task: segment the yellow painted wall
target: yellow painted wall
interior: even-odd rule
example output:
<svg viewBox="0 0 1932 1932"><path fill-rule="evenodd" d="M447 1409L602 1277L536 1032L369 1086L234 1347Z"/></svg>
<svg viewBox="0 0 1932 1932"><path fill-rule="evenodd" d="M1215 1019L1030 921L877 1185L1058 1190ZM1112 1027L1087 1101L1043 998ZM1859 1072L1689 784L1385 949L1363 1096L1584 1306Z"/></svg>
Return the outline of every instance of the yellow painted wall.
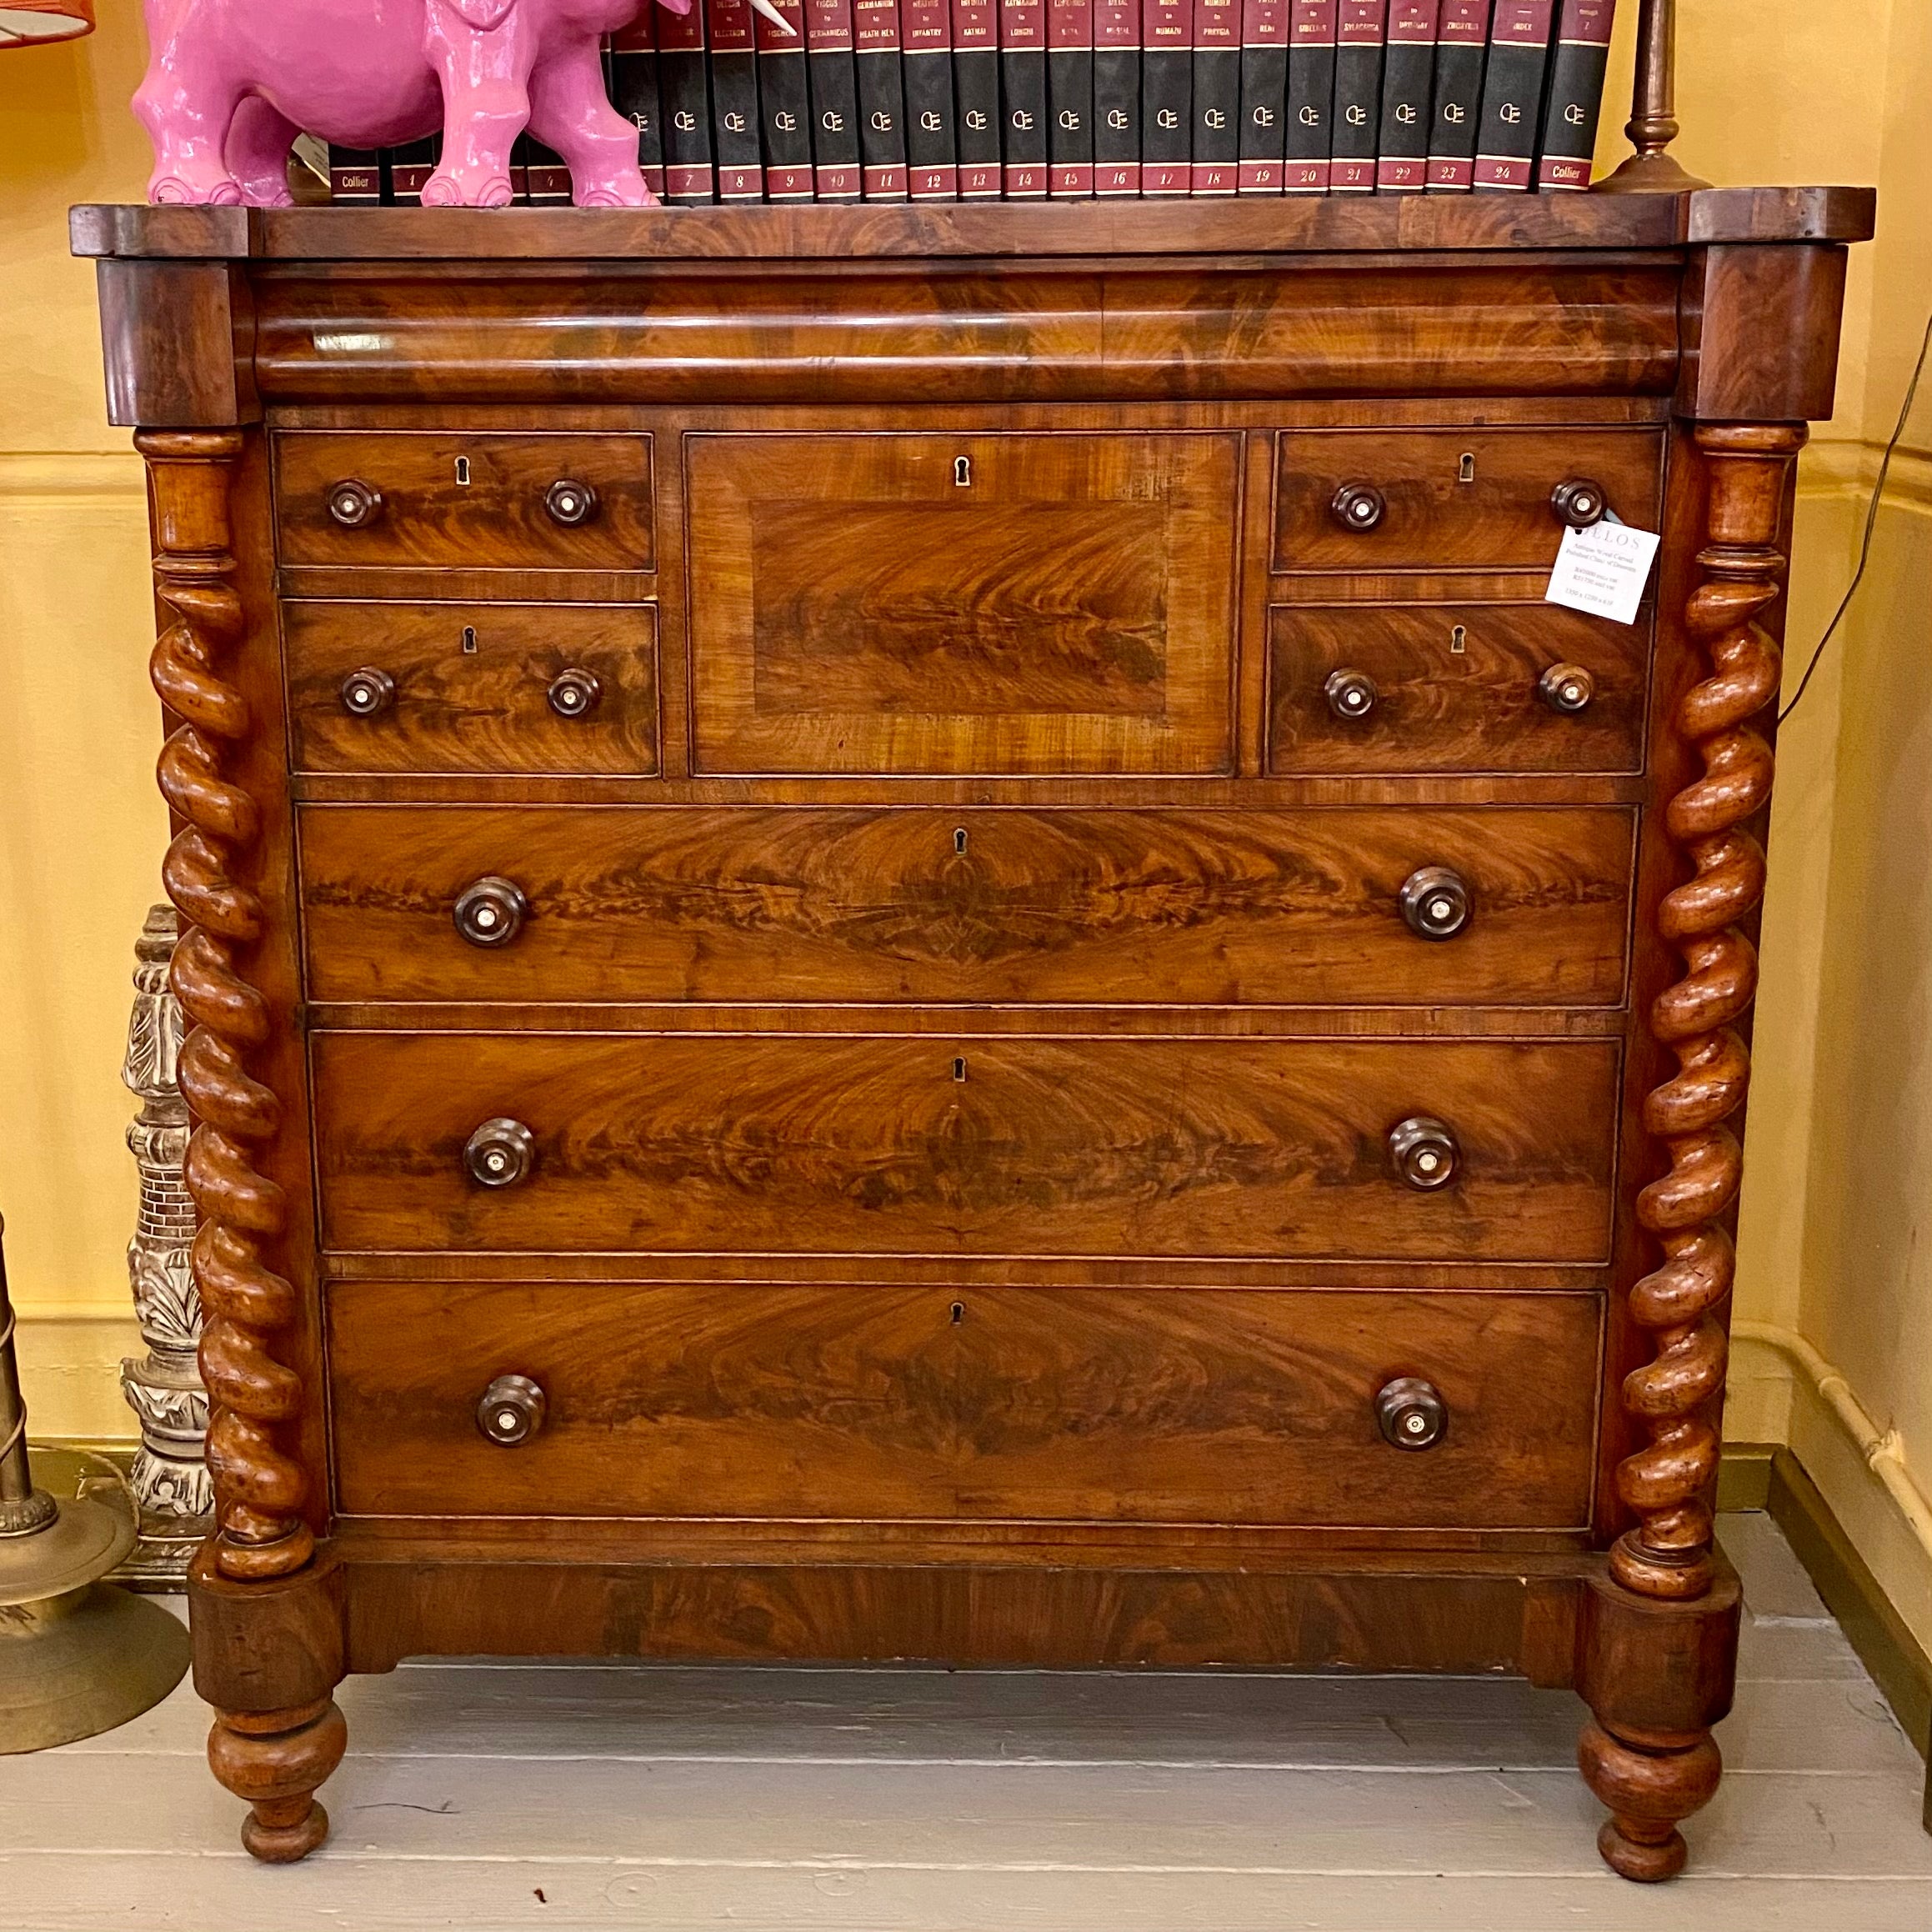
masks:
<svg viewBox="0 0 1932 1932"><path fill-rule="evenodd" d="M133 940L150 899L166 824L148 775L158 733L143 667L151 623L138 468L103 418L90 268L67 257L64 212L72 201L138 198L148 160L126 107L144 60L138 0L102 0L100 33L81 43L0 55L0 313L13 370L0 388L0 1193L37 1429L54 1434L127 1433L113 1364L133 1340L121 1253L133 1211L133 1170L120 1139L131 1106L117 1079ZM1922 1476L1932 1468L1932 412L1929 392L1895 475L1864 598L1782 742L1737 1311L1755 1335L1739 1346L1729 1421L1734 1438L1792 1440L1929 1647L1932 1647L1932 1562L1776 1338L1799 1333L1845 1371L1859 1400ZM1881 238L1854 258L1838 412L1804 459L1790 611L1794 653L1802 658L1848 578L1877 455L1896 410L1932 286L1932 205L1919 176L1932 134L1932 8L1923 0L1770 0L1743 33L1734 7L1694 0L1680 8L1680 159L1713 181L1878 183ZM1625 0L1612 66L1611 102L1627 99L1636 5ZM1620 113L1610 115L1599 153L1606 167L1621 154Z"/></svg>

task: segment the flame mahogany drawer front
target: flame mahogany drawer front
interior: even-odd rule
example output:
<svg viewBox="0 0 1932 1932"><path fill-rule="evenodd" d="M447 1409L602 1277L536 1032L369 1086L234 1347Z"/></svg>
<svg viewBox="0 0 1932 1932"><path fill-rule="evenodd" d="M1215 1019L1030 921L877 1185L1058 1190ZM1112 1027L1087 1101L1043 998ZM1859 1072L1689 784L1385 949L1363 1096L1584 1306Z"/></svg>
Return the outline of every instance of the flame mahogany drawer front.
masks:
<svg viewBox="0 0 1932 1932"><path fill-rule="evenodd" d="M448 603L290 601L282 607L294 767L313 773L490 773L651 775L658 769L657 611L650 605Z"/></svg>
<svg viewBox="0 0 1932 1932"><path fill-rule="evenodd" d="M320 1034L312 1042L323 1246L336 1250L821 1254L1463 1259L1595 1264L1608 1255L1620 1047L1614 1041L1400 1041L921 1035Z"/></svg>
<svg viewBox="0 0 1932 1932"><path fill-rule="evenodd" d="M695 767L702 772L798 773L1217 773L1230 771L1241 436L1207 431L1038 434L693 435L684 438Z"/></svg>
<svg viewBox="0 0 1932 1932"><path fill-rule="evenodd" d="M1296 812L1057 809L309 807L299 817L309 995L316 1000L1004 1002L1616 1005L1624 987L1635 816L1629 808L1325 808Z"/></svg>
<svg viewBox="0 0 1932 1932"><path fill-rule="evenodd" d="M328 1326L338 1505L348 1514L1207 1523L1557 1529L1581 1526L1588 1514L1601 1304L1596 1295L1089 1290L999 1289L472 1284L373 1282L329 1286ZM1378 1424L1377 1396L1404 1376L1426 1379L1447 1411L1439 1440L1417 1453L1392 1446ZM503 1447L478 1433L478 1399L502 1375L518 1375L541 1392L542 1417L523 1441Z"/></svg>
<svg viewBox="0 0 1932 1932"><path fill-rule="evenodd" d="M541 568L649 571L654 568L652 439L648 435L373 431L280 433L273 439L280 561L284 564L489 569Z"/></svg>
<svg viewBox="0 0 1932 1932"><path fill-rule="evenodd" d="M1565 525L1551 498L1566 483L1587 483L1623 521L1654 530L1659 527L1664 438L1654 430L1539 428L1529 429L1327 430L1284 432L1278 438L1274 568L1281 573L1547 569L1554 563Z"/></svg>
<svg viewBox="0 0 1932 1932"><path fill-rule="evenodd" d="M1629 628L1546 603L1479 606L1362 603L1275 608L1269 613L1269 771L1278 775L1484 773L1622 773L1640 769L1654 620L1649 609Z"/></svg>

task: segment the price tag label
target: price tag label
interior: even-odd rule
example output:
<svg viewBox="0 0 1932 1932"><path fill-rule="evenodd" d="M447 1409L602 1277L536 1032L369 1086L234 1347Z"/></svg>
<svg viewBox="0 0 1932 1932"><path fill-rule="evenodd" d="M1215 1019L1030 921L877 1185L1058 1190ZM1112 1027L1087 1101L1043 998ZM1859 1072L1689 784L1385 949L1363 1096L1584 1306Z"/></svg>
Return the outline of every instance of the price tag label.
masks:
<svg viewBox="0 0 1932 1932"><path fill-rule="evenodd" d="M1660 542L1659 535L1606 518L1585 529L1566 528L1544 600L1627 625L1634 623Z"/></svg>

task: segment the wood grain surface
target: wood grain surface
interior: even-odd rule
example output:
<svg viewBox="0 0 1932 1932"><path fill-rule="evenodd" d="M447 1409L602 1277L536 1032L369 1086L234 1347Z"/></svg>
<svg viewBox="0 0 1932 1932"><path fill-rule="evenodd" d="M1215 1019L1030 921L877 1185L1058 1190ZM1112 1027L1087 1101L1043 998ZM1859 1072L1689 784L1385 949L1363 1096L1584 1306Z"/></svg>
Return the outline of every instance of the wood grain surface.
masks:
<svg viewBox="0 0 1932 1932"><path fill-rule="evenodd" d="M1274 774L1514 773L1631 773L1641 768L1654 612L1648 606L1631 627L1549 604L1375 603L1273 608L1268 616L1269 770ZM1537 682L1547 668L1567 662L1589 671L1596 688L1587 710L1573 717L1556 713L1538 696ZM1338 718L1323 688L1329 673L1345 668L1366 673L1378 687L1377 703L1365 718Z"/></svg>
<svg viewBox="0 0 1932 1932"><path fill-rule="evenodd" d="M302 812L302 870L309 997L318 1000L853 1002L1615 1005L1624 997L1635 820L1628 810L1332 808L1296 813L1087 810L315 807ZM1398 894L1414 871L1437 865L1457 871L1474 895L1471 923L1451 941L1424 941L1403 922ZM513 878L531 910L513 944L483 951L459 937L451 912L459 893L486 874Z"/></svg>
<svg viewBox="0 0 1932 1932"><path fill-rule="evenodd" d="M409 565L568 569L648 569L655 558L652 448L650 438L549 433L388 432L282 433L273 438L280 558L288 564L386 567ZM383 508L367 527L344 529L328 513L328 492L344 479L358 479L381 493ZM552 484L567 478L595 491L597 508L588 521L571 528L558 522L544 507ZM468 463L470 482L459 483L458 463Z"/></svg>
<svg viewBox="0 0 1932 1932"><path fill-rule="evenodd" d="M1367 1042L1077 1038L342 1034L314 1036L317 1142L326 1247L337 1249L1406 1258L1597 1262L1607 1254L1619 1047L1609 1042ZM1439 1115L1461 1140L1461 1178L1436 1193L1417 1193L1395 1179L1384 1136L1414 1114ZM533 1178L500 1191L478 1188L462 1166L463 1143L482 1121L504 1115L524 1122L537 1141Z"/></svg>
<svg viewBox="0 0 1932 1932"><path fill-rule="evenodd" d="M1286 431L1278 438L1274 567L1279 572L1547 568L1554 560L1564 528L1549 506L1552 489L1566 480L1585 478L1602 486L1610 508L1627 523L1656 530L1662 476L1662 439L1655 432L1574 428L1528 430L1469 428L1460 430ZM1330 511L1338 488L1348 483L1368 483L1381 493L1388 508L1375 528L1359 531L1341 526ZM1471 481L1462 481L1464 456L1473 458Z"/></svg>
<svg viewBox="0 0 1932 1932"><path fill-rule="evenodd" d="M1152 435L693 437L685 439L696 769L824 772L1215 772L1229 770L1240 438L1232 434L1173 433Z"/></svg>
<svg viewBox="0 0 1932 1932"><path fill-rule="evenodd" d="M293 768L315 773L651 774L658 769L657 611L654 606L288 600L282 604ZM343 679L363 666L386 671L397 688L392 708L371 718L353 716L340 701ZM589 670L602 688L596 708L578 718L559 718L546 698L552 681L569 668Z"/></svg>
<svg viewBox="0 0 1932 1932"><path fill-rule="evenodd" d="M1524 1527L1570 1527L1587 1512L1599 1299L1541 1294L1137 1294L1124 1291L523 1287L363 1283L329 1291L339 1507L349 1514L938 1518ZM1375 1394L1396 1374L1424 1375L1441 1391L1452 1418L1442 1443L1419 1454L1390 1448L1376 1428ZM478 1432L475 1405L486 1384L503 1372L533 1378L549 1401L543 1429L518 1449L498 1449Z"/></svg>

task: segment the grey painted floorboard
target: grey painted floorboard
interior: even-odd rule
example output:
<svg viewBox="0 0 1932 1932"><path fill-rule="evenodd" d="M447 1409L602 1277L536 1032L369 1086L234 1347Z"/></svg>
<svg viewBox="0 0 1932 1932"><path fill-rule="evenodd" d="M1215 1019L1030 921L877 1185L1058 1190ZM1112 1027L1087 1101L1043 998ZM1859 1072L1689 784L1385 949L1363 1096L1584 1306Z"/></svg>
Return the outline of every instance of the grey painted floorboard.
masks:
<svg viewBox="0 0 1932 1932"><path fill-rule="evenodd" d="M1921 1764L1767 1518L1727 1518L1724 1540L1744 1573L1748 1613L1738 1709L1719 1733L1730 1774L1715 1804L1692 1824L1693 1875L1642 1893L1604 1873L1593 1849L1599 1812L1572 1769L1579 1703L1509 1679L683 1669L603 1664L423 1661L343 1687L352 1753L325 1794L337 1829L326 1852L290 1871L255 1868L235 1843L239 1810L200 1763L207 1715L185 1686L157 1711L111 1735L32 1759L0 1759L0 1925L11 1932L88 1932L124 1925L229 1932L640 1925L677 1932L1378 1932L1415 1924L1451 1932L1928 1932L1932 1927L1932 1841L1917 1828Z"/></svg>

